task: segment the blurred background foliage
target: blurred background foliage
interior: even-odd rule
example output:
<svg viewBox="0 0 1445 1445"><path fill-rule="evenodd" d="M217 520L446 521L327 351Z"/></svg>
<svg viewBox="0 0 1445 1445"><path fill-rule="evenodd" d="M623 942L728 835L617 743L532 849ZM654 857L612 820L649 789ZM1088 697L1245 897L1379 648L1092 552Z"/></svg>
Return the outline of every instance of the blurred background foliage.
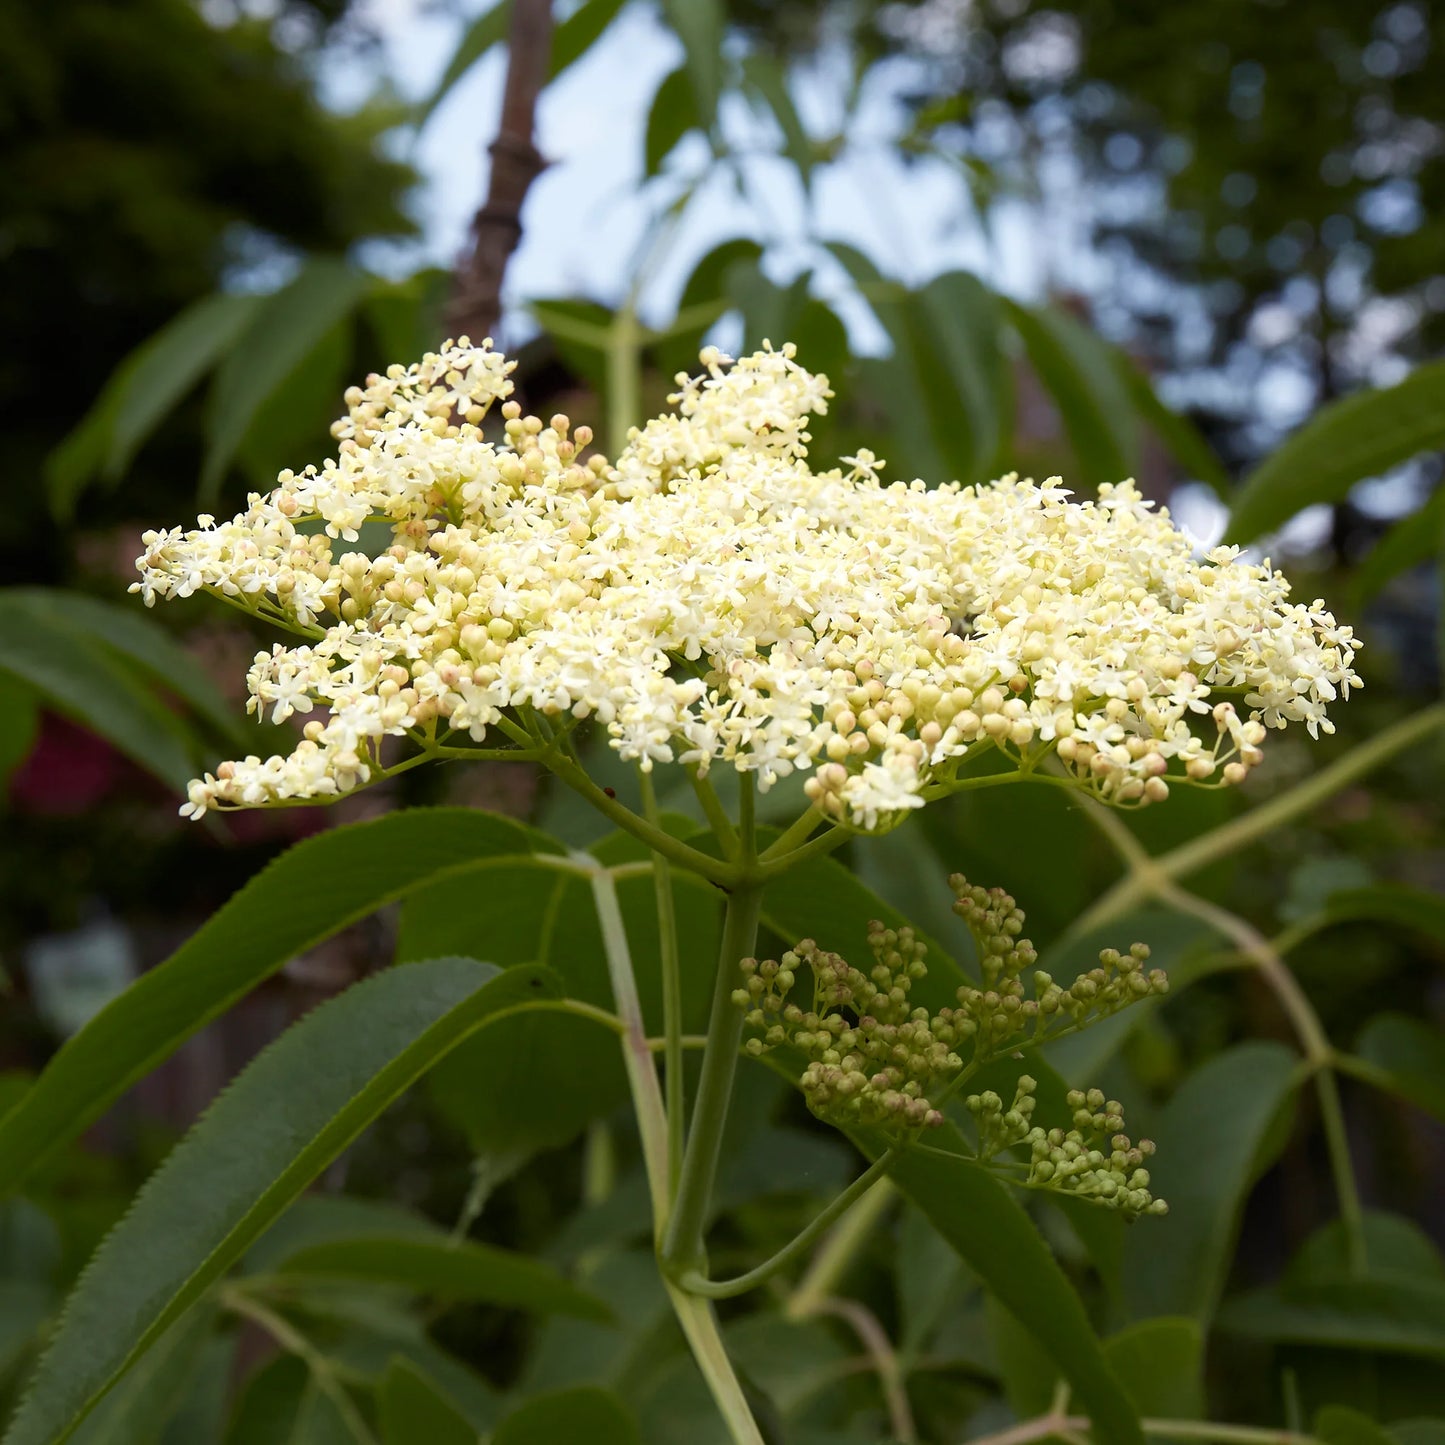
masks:
<svg viewBox="0 0 1445 1445"><path fill-rule="evenodd" d="M586 1L557 7L552 76L598 52L619 95L636 83L608 36L642 10L675 59L650 100L629 202L642 218L634 260L607 294L509 295L501 327L528 409L594 420L605 450L653 411L706 338L733 348L789 338L840 395L814 436L824 457L871 447L897 475L984 481L1006 470L1062 474L1080 491L1129 474L1197 531L1262 549L1363 633L1366 687L1321 746L1281 739L1242 798L1188 794L1128 822L1148 853L1163 857L1438 704L1445 525L1442 225L1445 11L1427 0L1228 0L1202 7L1120 0ZM218 757L273 747L242 718L240 683L259 638L217 607L148 614L123 593L140 529L233 510L284 467L321 460L345 384L441 341L451 271L420 261L414 136L507 36L506 5L458 16L456 52L425 95L391 85L367 6L327 0L232 6L177 0L6 1L0 12L0 260L9 479L0 610L0 900L8 990L0 1041L6 1107L64 1038L138 973L167 955L268 859L304 835L420 802L480 803L590 843L586 820L522 769L427 770L333 809L240 815L197 827L174 817L178 787ZM1343 1101L1380 1277L1344 1299L1330 1294L1335 1204L1310 1098L1261 1081L1259 1042L1290 1039L1288 1022L1255 974L1219 964L1219 940L1194 918L1136 898L1105 942L1146 936L1189 989L1075 1067L1131 1100L1135 1129L1161 1139L1161 1186L1194 1201L1142 1243L1044 1209L1037 1219L1106 1330L1163 1313L1175 1321L1111 1343L1184 1382L1158 1410L1197 1409L1200 1377L1212 1416L1313 1428L1330 1441L1439 1441L1445 1425L1377 1428L1321 1407L1352 1407L1384 1423L1445 1415L1445 987L1445 759L1437 726L1280 827L1210 857L1189 885L1280 941L1348 1066ZM565 1077L539 1135L479 1123L476 1076L465 1055L368 1133L246 1269L277 1270L309 1240L348 1238L378 1221L541 1253L607 1299L619 1323L473 1292L292 1277L275 1306L311 1343L314 1359L234 1309L172 1343L89 1430L107 1443L340 1439L332 1378L384 1441L469 1439L530 1398L582 1380L616 1393L570 1400L600 1439L709 1440L712 1426L645 1254L640 1174L616 1089ZM134 1091L0 1213L0 1367L9 1399L67 1283L171 1142L254 1052L309 1006L393 959L463 948L468 912L446 894L424 893L311 949ZM1027 1338L913 1211L894 1209L838 1283L893 1339L917 1440L955 1443L1048 1406L1052 1386ZM1050 792L964 795L848 855L865 885L968 958L941 882L954 869L1019 895L1041 951L1078 949L1084 921L1124 875L1084 815ZM846 1319L788 1320L741 1302L729 1338L788 1442L876 1440L899 1425ZM849 1153L761 1071L746 1071L720 1236L746 1254L779 1245L850 1172ZM870 155L938 177L982 261L915 272L830 220L819 190L838 175L906 241L912 221ZM1172 1138L1249 1116L1236 1153L1164 1166ZM346 109L324 101L325 67L369 60L377 85ZM1205 1280L1148 1285L1191 1249ZM1014 248L1029 251L1031 286L1006 285ZM714 240L686 252L700 209ZM585 247L585 226L546 245Z"/></svg>

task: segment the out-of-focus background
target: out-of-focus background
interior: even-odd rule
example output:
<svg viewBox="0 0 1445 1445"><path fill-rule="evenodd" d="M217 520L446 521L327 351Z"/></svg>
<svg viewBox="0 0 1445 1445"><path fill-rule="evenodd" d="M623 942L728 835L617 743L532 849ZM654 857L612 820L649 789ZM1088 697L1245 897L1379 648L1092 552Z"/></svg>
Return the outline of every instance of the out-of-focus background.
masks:
<svg viewBox="0 0 1445 1445"><path fill-rule="evenodd" d="M983 481L1007 471L1062 475L1080 492L1130 474L1205 547L1226 536L1278 561L1364 636L1365 693L1339 709L1336 738L1277 742L1243 799L1189 795L1139 820L1146 845L1161 850L1282 789L1439 696L1445 421L1445 10L1431 0L885 0L557 0L536 105L511 66L544 167L528 187L496 314L478 291L474 217L493 246L508 222L488 148L528 141L502 122L511 8L444 0L2 0L0 20L0 390L6 400L0 606L0 959L0 1087L14 1092L106 1000L167 954L268 859L304 834L407 804L447 801L502 808L582 840L586 821L522 769L424 770L338 806L184 822L176 814L184 781L227 755L275 748L244 720L242 683L261 632L207 599L146 611L126 593L141 531L237 510L282 467L321 461L344 386L469 324L515 355L526 408L592 422L604 449L654 411L705 340L730 349L790 339L839 396L814 438L824 458L871 447L895 476ZM1413 899L1413 926L1351 925L1323 934L1296 966L1342 1046L1378 1011L1445 1021L1445 944L1429 900L1445 891L1445 769L1438 732L1204 879L1209 892L1276 933L1349 892L1386 884ZM138 1087L46 1178L44 1216L0 1240L0 1367L11 1384L52 1298L160 1155L238 1068L300 1011L391 959L395 926L384 913L302 957ZM1044 945L1114 876L1088 828L1047 797L931 809L923 833L940 866L1011 887L1046 863L1051 889L1021 898ZM1418 1063L1432 1111L1351 1086L1345 1108L1369 1203L1400 1211L1445 1245L1445 1063L1427 1047ZM455 1219L484 1173L455 1114L419 1098L348 1157L348 1187ZM1267 996L1230 976L1202 986L1139 1032L1119 1061L1135 1097L1164 1099L1193 1065L1239 1033L1286 1034ZM1235 1280L1265 1283L1332 1208L1310 1118L1301 1118L1246 1213ZM512 1244L547 1242L581 1187L574 1153L525 1170L499 1164L487 1227ZM1281 1349L1236 1362L1225 1403L1277 1413L1283 1370L1306 1399L1333 1357ZM442 1331L468 1366L501 1385L518 1358L511 1318L465 1311ZM1342 421L1271 473L1269 458L1333 402L1401 386L1399 432ZM882 893L906 909L917 861L892 841L856 846L853 859ZM972 1366L918 1391L949 1441L969 1418ZM1439 1353L1390 1387L1419 1414L1445 1401ZM1383 1355L1360 1390L1376 1399L1400 1361ZM39 1248L54 1255L43 1279L23 1264Z"/></svg>

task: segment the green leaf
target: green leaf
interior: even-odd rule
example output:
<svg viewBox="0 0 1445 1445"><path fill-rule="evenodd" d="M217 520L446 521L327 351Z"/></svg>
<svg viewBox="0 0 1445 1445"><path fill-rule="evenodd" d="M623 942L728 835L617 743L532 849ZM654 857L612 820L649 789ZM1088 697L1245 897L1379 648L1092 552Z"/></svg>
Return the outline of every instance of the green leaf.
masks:
<svg viewBox="0 0 1445 1445"><path fill-rule="evenodd" d="M1445 1263L1428 1235L1412 1221L1383 1211L1365 1210L1362 1225L1368 1274L1389 1277L1402 1274L1445 1281ZM1315 1280L1331 1280L1352 1272L1350 1235L1343 1221L1336 1219L1313 1233L1290 1263L1283 1278L1286 1285L1305 1284Z"/></svg>
<svg viewBox="0 0 1445 1445"><path fill-rule="evenodd" d="M1025 307L1005 300L1009 318L1023 342L1029 363L1059 412L1084 481L1090 486L1121 481L1138 474L1139 444L1134 403L1115 365L1111 347L1081 322L1057 307Z"/></svg>
<svg viewBox="0 0 1445 1445"><path fill-rule="evenodd" d="M390 1363L378 1389L378 1411L383 1445L477 1445L478 1435L465 1416L437 1383L404 1358L398 1357Z"/></svg>
<svg viewBox="0 0 1445 1445"><path fill-rule="evenodd" d="M1142 1416L1197 1420L1203 1410L1203 1336L1198 1322L1190 1318L1166 1316L1133 1324L1106 1340L1105 1353Z"/></svg>
<svg viewBox="0 0 1445 1445"><path fill-rule="evenodd" d="M181 1403L199 1365L215 1315L214 1307L202 1303L176 1321L72 1435L76 1445L152 1445Z"/></svg>
<svg viewBox="0 0 1445 1445"><path fill-rule="evenodd" d="M954 272L939 276L911 295L906 307L906 322L916 355L935 440L944 458L948 477L971 484L991 477L1000 449L1005 377L1001 338L1002 309L998 296L970 273Z"/></svg>
<svg viewBox="0 0 1445 1445"><path fill-rule="evenodd" d="M468 959L441 959L375 975L316 1009L268 1048L227 1089L145 1185L126 1217L104 1241L82 1275L5 1439L6 1445L59 1445L110 1387L369 1123L460 1040L517 1004L549 995L551 985L545 971L520 968L505 971Z"/></svg>
<svg viewBox="0 0 1445 1445"><path fill-rule="evenodd" d="M1394 387L1358 393L1324 407L1270 455L1246 478L1233 507L1227 542L1243 544L1277 528L1308 505L1340 501L1357 481L1378 476L1422 452L1445 447L1445 360L1422 365Z"/></svg>
<svg viewBox="0 0 1445 1445"><path fill-rule="evenodd" d="M1351 584L1352 603L1356 609L1361 608L1381 591L1386 584L1397 576L1436 559L1445 533L1445 485L1438 488L1419 509L1395 523L1375 545L1355 569Z"/></svg>
<svg viewBox="0 0 1445 1445"><path fill-rule="evenodd" d="M1371 1020L1357 1041L1355 1052L1378 1072L1380 1083L1408 1101L1445 1122L1445 1035L1419 1020L1398 1014L1381 1014Z"/></svg>
<svg viewBox="0 0 1445 1445"><path fill-rule="evenodd" d="M303 1197L261 1238L246 1257L243 1267L246 1273L270 1274L284 1261L315 1245L369 1238L379 1235L445 1244L452 1236L430 1219L393 1203L344 1195L314 1194Z"/></svg>
<svg viewBox="0 0 1445 1445"><path fill-rule="evenodd" d="M847 243L827 242L826 249L838 260L888 333L893 349L890 358L857 358L860 388L877 402L886 415L889 456L893 475L942 479L953 469L937 433L937 419L930 407L931 384L936 385L936 364L920 351L918 328L912 323L914 298L902 285L884 278L868 257Z"/></svg>
<svg viewBox="0 0 1445 1445"><path fill-rule="evenodd" d="M281 1276L319 1276L397 1285L442 1299L478 1301L540 1313L557 1313L606 1322L612 1315L606 1303L567 1280L546 1263L504 1249L468 1241L436 1241L404 1236L377 1235L311 1244L282 1259L275 1268Z"/></svg>
<svg viewBox="0 0 1445 1445"><path fill-rule="evenodd" d="M0 591L0 672L8 672L34 689L48 706L99 735L128 757L178 791L199 771L204 749L187 722L168 707L156 689L127 660L66 617L31 607L23 595L13 598Z"/></svg>
<svg viewBox="0 0 1445 1445"><path fill-rule="evenodd" d="M814 160L814 147L791 96L786 68L776 55L758 49L749 54L743 62L743 75L748 86L777 123L782 135L785 153L797 169L804 188L810 186Z"/></svg>
<svg viewBox="0 0 1445 1445"><path fill-rule="evenodd" d="M1366 887L1343 889L1329 894L1317 924L1324 926L1357 921L1384 922L1394 924L1445 946L1445 897L1433 892L1403 884L1375 883Z"/></svg>
<svg viewBox="0 0 1445 1445"><path fill-rule="evenodd" d="M1111 348L1114 363L1137 415L1155 434L1189 476L1207 484L1221 497L1227 498L1232 490L1231 478L1200 431L1188 417L1167 405L1158 394L1148 374L1121 348Z"/></svg>
<svg viewBox="0 0 1445 1445"><path fill-rule="evenodd" d="M220 1441L224 1438L235 1352L235 1337L229 1333L213 1333L204 1341L189 1384L159 1438L159 1445L195 1445L199 1442Z"/></svg>
<svg viewBox="0 0 1445 1445"><path fill-rule="evenodd" d="M236 342L262 302L259 296L220 293L206 297L187 307L138 348L122 384L104 467L106 476L118 477L129 467L139 448L165 417Z"/></svg>
<svg viewBox="0 0 1445 1445"><path fill-rule="evenodd" d="M691 76L686 65L680 65L660 81L649 110L644 143L644 177L651 177L659 173L667 157L687 133L701 125L694 98Z"/></svg>
<svg viewBox="0 0 1445 1445"><path fill-rule="evenodd" d="M238 446L235 460L240 471L254 490L270 492L282 467L297 468L304 460L319 460L335 447L328 426L342 406L340 400L353 372L354 318L349 315L322 334L285 376L280 378L256 410Z"/></svg>
<svg viewBox="0 0 1445 1445"><path fill-rule="evenodd" d="M80 490L97 472L112 480L126 472L136 453L160 423L233 344L260 302L259 296L218 293L204 298L181 311L119 364L87 414L53 458L49 476L52 504L61 519L69 518Z"/></svg>
<svg viewBox="0 0 1445 1445"><path fill-rule="evenodd" d="M1345 1406L1332 1405L1322 1408L1315 1416L1312 1433L1325 1445L1396 1445L1390 1433L1363 1413Z"/></svg>
<svg viewBox="0 0 1445 1445"><path fill-rule="evenodd" d="M376 340L379 356L388 362L417 357L435 347L442 332L442 313L451 283L450 273L440 268L431 268L418 272L399 282L376 282L362 303L367 328Z"/></svg>
<svg viewBox="0 0 1445 1445"><path fill-rule="evenodd" d="M1412 1419L1392 1423L1389 1433L1394 1445L1445 1445L1445 1420L1425 1419Z"/></svg>
<svg viewBox="0 0 1445 1445"><path fill-rule="evenodd" d="M470 68L495 46L506 41L511 21L511 0L500 0L485 11L468 26L435 88L417 109L413 122L419 128L423 127L452 88Z"/></svg>
<svg viewBox="0 0 1445 1445"><path fill-rule="evenodd" d="M710 132L714 124L722 87L724 14L720 0L662 0L663 15L683 45L687 70L692 78L696 106L701 124Z"/></svg>
<svg viewBox="0 0 1445 1445"><path fill-rule="evenodd" d="M625 5L628 0L586 0L554 29L549 75L553 80L582 57L601 36Z"/></svg>
<svg viewBox="0 0 1445 1445"><path fill-rule="evenodd" d="M483 861L558 848L542 835L504 818L469 809L410 810L335 829L297 844L256 876L165 962L149 971L67 1041L18 1105L0 1120L0 1193L8 1193L94 1121L123 1091L171 1054L181 1043L292 958L346 926L425 883L477 869Z"/></svg>
<svg viewBox="0 0 1445 1445"><path fill-rule="evenodd" d="M554 1392L536 1397L505 1417L491 1436L490 1445L558 1445L562 1442L584 1442L588 1445L640 1445L641 1440L635 1420L620 1398L609 1390L587 1386Z"/></svg>
<svg viewBox="0 0 1445 1445"><path fill-rule="evenodd" d="M1258 1170L1258 1155L1275 1118L1293 1095L1296 1058L1287 1048L1273 1043L1247 1042L1222 1053L1191 1074L1159 1116L1156 1133L1158 1156L1151 1162L1152 1190L1169 1203L1169 1217L1132 1230L1126 1243L1123 1294L1134 1317L1180 1314L1208 1323L1222 1291L1242 1207Z"/></svg>
<svg viewBox="0 0 1445 1445"><path fill-rule="evenodd" d="M433 1082L435 1096L480 1153L522 1154L567 1143L590 1122L626 1102L627 1083L616 1038L587 1020L540 1013L517 1021L503 1039L491 1038L463 1048L440 1068ZM482 891L454 883L426 889L409 899L403 911L398 948L399 959L456 952L485 936L489 954L501 964L536 960L560 975L568 996L611 1010L613 1001L604 948L588 881L507 864ZM680 870L673 871L682 963L684 1028L696 1032L704 1026L720 931L718 891ZM661 1033L661 965L653 880L646 876L619 879L617 889L644 1012L651 1031ZM608 865L647 858L647 849L624 834L613 834L591 846L591 855Z"/></svg>
<svg viewBox="0 0 1445 1445"><path fill-rule="evenodd" d="M12 673L0 671L0 791L6 787L12 774L28 757L38 735L40 719L40 704L34 688Z"/></svg>
<svg viewBox="0 0 1445 1445"><path fill-rule="evenodd" d="M1332 1279L1320 1278L1252 1291L1226 1302L1218 1314L1217 1327L1226 1333L1273 1342L1372 1350L1445 1359L1445 1280L1387 1273L1355 1278L1342 1272Z"/></svg>
<svg viewBox="0 0 1445 1445"><path fill-rule="evenodd" d="M246 1382L226 1435L226 1445L306 1445L295 1433L296 1421L311 1384L309 1370L301 1360L293 1356L282 1356L263 1366Z"/></svg>
<svg viewBox="0 0 1445 1445"><path fill-rule="evenodd" d="M950 1124L930 1132L930 1142L956 1157L914 1149L901 1155L890 1174L893 1182L928 1218L989 1289L1049 1355L1093 1421L1099 1437L1121 1445L1143 1445L1136 1414L1121 1383L1104 1354L1080 1300L1023 1209L999 1180L961 1155L962 1140ZM868 1152L876 1155L880 1147L875 1139Z"/></svg>
<svg viewBox="0 0 1445 1445"><path fill-rule="evenodd" d="M200 479L199 497L204 506L216 500L223 477L265 402L317 345L355 309L369 283L365 273L341 260L322 257L309 260L291 283L262 302L218 370L208 406L206 434L207 449Z"/></svg>
<svg viewBox="0 0 1445 1445"><path fill-rule="evenodd" d="M215 731L217 737L239 748L252 746L252 737L241 723L239 710L225 701L192 654L141 609L129 604L117 604L56 588L6 588L3 594L3 608L73 629L112 650L186 704Z"/></svg>
<svg viewBox="0 0 1445 1445"><path fill-rule="evenodd" d="M984 1299L989 1339L1005 1397L1011 1410L1022 1420L1049 1411L1058 1378L1051 1358L1042 1350L1033 1334L991 1294L985 1294Z"/></svg>

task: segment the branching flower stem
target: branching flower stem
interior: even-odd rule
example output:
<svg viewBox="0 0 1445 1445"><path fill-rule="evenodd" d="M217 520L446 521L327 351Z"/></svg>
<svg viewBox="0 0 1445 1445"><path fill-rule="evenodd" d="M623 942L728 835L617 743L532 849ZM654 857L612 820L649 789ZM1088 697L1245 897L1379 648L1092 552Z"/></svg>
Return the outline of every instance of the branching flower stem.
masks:
<svg viewBox="0 0 1445 1445"><path fill-rule="evenodd" d="M1164 860L1152 860L1120 820L1100 806L1089 807L1088 816L1116 848L1129 870L1125 882L1158 902L1195 917L1230 940L1271 989L1291 1023L1315 1080L1321 1123L1352 1270L1362 1274L1368 1265L1362 1208L1335 1074L1336 1054L1318 1014L1281 954L1250 921L1181 887L1162 863L1184 850L1176 850ZM1215 855L1211 849L1193 846L1192 856L1211 861ZM1234 824L1196 841L1203 844L1227 829L1239 830ZM1124 897L1124 891L1116 885L1115 894Z"/></svg>
<svg viewBox="0 0 1445 1445"><path fill-rule="evenodd" d="M225 1308L259 1326L284 1350L300 1359L306 1366L316 1385L331 1401L356 1445L376 1445L376 1437L361 1414L352 1398L341 1383L325 1354L287 1320L238 1286L228 1286L221 1291L221 1302Z"/></svg>
<svg viewBox="0 0 1445 1445"><path fill-rule="evenodd" d="M762 1284L805 1252L838 1219L855 1203L884 1181L887 1172L902 1150L898 1146L886 1151L835 1198L789 1242L759 1266L731 1279L711 1280L698 1270L687 1270L676 1280L680 1287L691 1293L713 1299L730 1298L748 1292Z"/></svg>
<svg viewBox="0 0 1445 1445"><path fill-rule="evenodd" d="M886 1212L899 1196L896 1187L885 1177L881 1177L856 1199L836 1223L786 1302L784 1308L787 1318L797 1320L807 1318L820 1301L835 1294L839 1283L865 1241L872 1235Z"/></svg>

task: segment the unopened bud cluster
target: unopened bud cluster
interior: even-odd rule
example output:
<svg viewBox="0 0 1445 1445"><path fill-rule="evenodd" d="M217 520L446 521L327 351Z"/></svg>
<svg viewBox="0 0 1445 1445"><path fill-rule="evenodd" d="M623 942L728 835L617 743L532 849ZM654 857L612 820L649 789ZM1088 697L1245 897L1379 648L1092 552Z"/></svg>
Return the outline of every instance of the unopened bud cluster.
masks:
<svg viewBox="0 0 1445 1445"><path fill-rule="evenodd" d="M978 1038L978 1057L990 1056L1026 1036L1033 1043L1079 1029L1142 999L1168 992L1168 978L1162 970L1145 968L1151 950L1136 942L1125 955L1112 948L1101 951L1098 965L1063 988L1044 970L1031 972L1032 997L1022 978L1037 960L1036 950L1022 932L1026 916L1004 889L983 889L957 873L949 881L956 898L952 909L966 922L977 944L983 987L958 990L959 1009Z"/></svg>
<svg viewBox="0 0 1445 1445"><path fill-rule="evenodd" d="M1031 1157L1027 1183L1117 1208L1128 1217L1167 1214L1168 1204L1150 1193L1151 1176L1143 1163L1156 1151L1152 1140L1140 1139L1136 1145L1124 1131L1123 1106L1116 1100L1107 1100L1100 1089L1069 1092L1066 1103L1073 1112L1073 1124L1069 1130L1033 1128L1019 1141L1028 1145Z"/></svg>
<svg viewBox="0 0 1445 1445"><path fill-rule="evenodd" d="M883 1125L909 1130L940 1124L943 1118L930 1101L929 1093L958 1074L963 1062L953 1048L965 1035L947 1018L908 1004L912 982L925 976L924 947L909 928L892 930L875 921L870 925L869 942L875 965L866 974L808 938L783 955L782 961L746 959L740 964L745 984L732 994L748 1025L759 1032L744 1045L755 1056L786 1042L809 1058L799 1082L808 1105L818 1115L842 1126ZM806 1011L788 998L804 963L812 974L812 1004Z"/></svg>

